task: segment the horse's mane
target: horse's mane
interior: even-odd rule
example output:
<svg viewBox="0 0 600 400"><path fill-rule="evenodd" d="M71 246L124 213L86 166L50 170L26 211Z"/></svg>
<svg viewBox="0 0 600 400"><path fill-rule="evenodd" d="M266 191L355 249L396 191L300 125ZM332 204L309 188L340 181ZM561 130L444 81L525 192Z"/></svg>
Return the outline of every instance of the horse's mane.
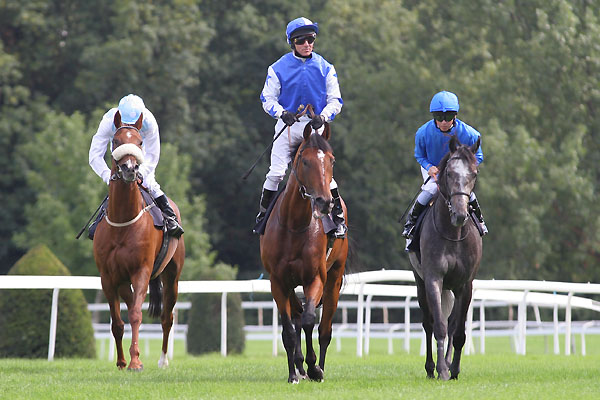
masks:
<svg viewBox="0 0 600 400"><path fill-rule="evenodd" d="M302 152L305 148L316 148L325 152L333 152L332 148L328 141L320 135L315 133L312 133L306 142L302 142L295 147L290 150L291 159L293 160L298 152L298 151ZM301 144L304 143L304 145Z"/></svg>

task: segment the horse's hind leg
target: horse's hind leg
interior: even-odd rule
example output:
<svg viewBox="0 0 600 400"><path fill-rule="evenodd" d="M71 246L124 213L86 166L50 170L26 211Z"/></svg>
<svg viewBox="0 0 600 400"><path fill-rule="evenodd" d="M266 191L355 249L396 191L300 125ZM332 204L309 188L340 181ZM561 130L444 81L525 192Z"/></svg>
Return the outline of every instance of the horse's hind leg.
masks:
<svg viewBox="0 0 600 400"><path fill-rule="evenodd" d="M332 337L332 322L334 314L337 308L345 265L342 264L341 268L335 265L329 270L325 287L323 294L322 309L322 317L319 326L319 345L320 349L319 362L319 366L322 371L324 371L325 360L328 347Z"/></svg>
<svg viewBox="0 0 600 400"><path fill-rule="evenodd" d="M467 313L472 297L472 282L468 282L460 292L456 294L457 300L456 308L457 308L453 342L454 352L453 358L450 367L451 379L457 379L460 372L460 366L462 350L466 340L465 326Z"/></svg>
<svg viewBox="0 0 600 400"><path fill-rule="evenodd" d="M290 297L290 301L292 316L294 324L296 336L296 343L294 355L294 360L296 368L299 378L303 379L307 378L306 372L303 365L304 361L304 357L302 352L302 348L301 337L302 329L301 318L303 309L300 301L296 295L293 292Z"/></svg>
<svg viewBox="0 0 600 400"><path fill-rule="evenodd" d="M175 264L171 261L160 276L163 286L163 307L161 315L161 322L163 335L162 346L162 352L158 364L159 369L168 367L168 359L167 355L169 336L173 323L173 309L177 300L178 294L178 273Z"/></svg>

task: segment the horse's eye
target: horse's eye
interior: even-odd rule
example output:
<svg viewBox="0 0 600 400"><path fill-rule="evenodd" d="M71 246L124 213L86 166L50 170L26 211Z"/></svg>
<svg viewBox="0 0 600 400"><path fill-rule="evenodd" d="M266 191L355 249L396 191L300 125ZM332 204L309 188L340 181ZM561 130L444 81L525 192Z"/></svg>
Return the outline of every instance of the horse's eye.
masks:
<svg viewBox="0 0 600 400"><path fill-rule="evenodd" d="M303 161L302 159L303 166L308 167L309 167L309 165L308 161L303 159Z"/></svg>

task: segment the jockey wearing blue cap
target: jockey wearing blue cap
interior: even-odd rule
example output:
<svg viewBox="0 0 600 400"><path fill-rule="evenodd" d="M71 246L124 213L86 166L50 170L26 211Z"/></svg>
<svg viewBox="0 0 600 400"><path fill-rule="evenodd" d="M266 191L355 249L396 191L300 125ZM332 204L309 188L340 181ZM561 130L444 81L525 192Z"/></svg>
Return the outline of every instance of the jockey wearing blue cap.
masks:
<svg viewBox="0 0 600 400"><path fill-rule="evenodd" d="M336 71L333 65L318 54L313 52L314 43L319 32L318 24L301 16L289 22L286 29L286 37L292 51L283 56L269 67L265 83L260 97L264 111L277 120L275 132L279 132L287 125L289 134L280 136L274 142L271 154L271 164L264 183L260 203L260 211L256 218L258 222L264 218L266 210L284 177L291 158L290 150L299 145L303 139L303 130L308 122L320 135L323 131L323 123L332 121L341 110L343 104ZM334 234L337 238L344 238L347 230L337 184L333 178L330 187L334 202L332 217L337 228ZM297 119L295 115L301 107L312 104L315 114L312 119L305 115Z"/></svg>
<svg viewBox="0 0 600 400"><path fill-rule="evenodd" d="M437 176L439 163L449 150L448 145L451 136L457 135L460 142L465 145L474 145L480 136L479 132L456 117L459 110L459 104L457 96L453 93L446 91L441 91L433 96L430 104L430 108L433 118L418 129L415 136L415 146L414 155L421 168L422 177L425 181L417 198L407 218L402 235L408 239L412 238L414 227L418 217L425 208L437 191ZM469 203L480 222L484 235L488 233L475 193L471 192ZM484 160L481 146L475 154L478 165Z"/></svg>
<svg viewBox="0 0 600 400"><path fill-rule="evenodd" d="M89 164L97 175L108 185L110 181L111 171L104 159L108 144L111 143L116 132L115 119L115 114L119 113L120 120L125 125L134 125L141 118L142 126L140 130L140 134L143 140L144 161L139 168L139 172L146 187L165 216L168 235L178 237L185 232L178 222L176 215L170 205L166 196L155 179L155 171L160 155L160 141L158 124L152 113L146 108L142 99L138 95L130 94L121 99L117 108L113 108L104 114L97 131L92 140L89 152Z"/></svg>

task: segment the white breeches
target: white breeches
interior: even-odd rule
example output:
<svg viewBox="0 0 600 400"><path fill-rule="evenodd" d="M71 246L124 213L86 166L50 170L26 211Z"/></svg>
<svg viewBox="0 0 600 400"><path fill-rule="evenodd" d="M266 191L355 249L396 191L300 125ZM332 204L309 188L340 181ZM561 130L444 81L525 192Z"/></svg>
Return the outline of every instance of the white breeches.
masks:
<svg viewBox="0 0 600 400"><path fill-rule="evenodd" d="M153 170L148 176L144 177L143 186L147 187L152 197L156 199L158 197L162 196L164 193L161 189L159 184L156 182L154 172Z"/></svg>
<svg viewBox="0 0 600 400"><path fill-rule="evenodd" d="M303 134L306 124L310 122L310 118L303 116L300 121L285 129L279 137L274 143L271 153L271 162L269 171L266 175L266 179L262 188L277 192L279 184L284 178L289 164L292 159L291 149L295 149L303 140ZM285 126L283 122L280 118L275 125L275 135ZM330 189L337 189L337 184L332 177ZM323 133L324 126L318 130L319 135Z"/></svg>

